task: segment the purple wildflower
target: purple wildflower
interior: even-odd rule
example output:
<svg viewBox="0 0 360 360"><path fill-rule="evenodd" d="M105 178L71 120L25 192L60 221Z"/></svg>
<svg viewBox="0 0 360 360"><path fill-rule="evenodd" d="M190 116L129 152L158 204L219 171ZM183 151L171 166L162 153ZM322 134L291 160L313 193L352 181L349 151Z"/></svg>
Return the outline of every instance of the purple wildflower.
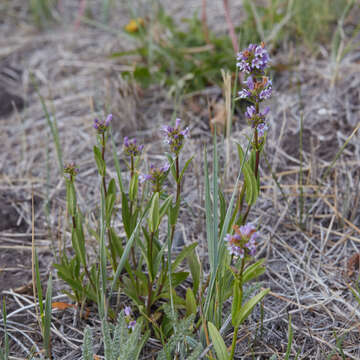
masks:
<svg viewBox="0 0 360 360"><path fill-rule="evenodd" d="M250 75L244 83L244 88L239 91L238 94L240 98L247 99L253 102L260 102L270 98L272 94L272 82L266 76L262 77L262 79L255 80Z"/></svg>
<svg viewBox="0 0 360 360"><path fill-rule="evenodd" d="M268 64L270 60L268 53L265 47L264 42L260 45L250 44L248 48L241 52L237 56L237 64L239 71L244 72L249 74L255 72L259 73L263 73L264 70Z"/></svg>
<svg viewBox="0 0 360 360"><path fill-rule="evenodd" d="M126 317L130 317L131 315L131 308L130 306L126 306L124 309L124 312Z"/></svg>
<svg viewBox="0 0 360 360"><path fill-rule="evenodd" d="M251 93L248 89L244 88L238 92L239 97L243 99L250 98L251 94Z"/></svg>
<svg viewBox="0 0 360 360"><path fill-rule="evenodd" d="M246 118L251 122L253 127L255 128L256 127L258 131L258 135L260 138L264 136L265 132L268 131L269 128L265 120L266 115L267 115L271 108L267 107L264 110L257 113L254 105L251 105L247 107L245 114Z"/></svg>
<svg viewBox="0 0 360 360"><path fill-rule="evenodd" d="M149 174L140 174L139 176L139 180L141 184L144 183L144 182L152 179L152 176Z"/></svg>
<svg viewBox="0 0 360 360"><path fill-rule="evenodd" d="M238 92L239 97L242 98L250 98L255 88L255 84L252 76L249 76L245 82L243 83L247 86Z"/></svg>
<svg viewBox="0 0 360 360"><path fill-rule="evenodd" d="M256 114L256 110L255 106L251 105L252 106L248 106L246 111L245 114L248 119L252 119Z"/></svg>
<svg viewBox="0 0 360 360"><path fill-rule="evenodd" d="M182 148L184 139L188 137L190 129L187 127L183 129L180 128L180 123L181 121L178 117L176 120L175 127L167 126L163 126L161 130L163 133L164 131L165 137L164 142L170 145L170 148L173 153L178 154Z"/></svg>
<svg viewBox="0 0 360 360"><path fill-rule="evenodd" d="M105 120L100 120L97 118L94 119L94 123L93 125L94 129L96 129L99 134L101 134L105 133L108 128L109 127L113 117L112 114L109 114Z"/></svg>
<svg viewBox="0 0 360 360"><path fill-rule="evenodd" d="M124 139L124 151L126 155L131 156L136 156L140 155L144 147L144 145L137 145L137 141L136 138L130 139L126 136Z"/></svg>
<svg viewBox="0 0 360 360"><path fill-rule="evenodd" d="M271 97L272 93L272 82L266 78L266 82L263 87L259 94L259 99L262 100L269 99Z"/></svg>
<svg viewBox="0 0 360 360"><path fill-rule="evenodd" d="M157 192L161 190L161 186L167 175L170 168L170 166L168 163L164 163L162 167L156 167L152 164L150 167L149 174L141 174L139 175L139 179L140 183L144 183L146 181L150 181L152 184L155 192Z"/></svg>
<svg viewBox="0 0 360 360"><path fill-rule="evenodd" d="M268 123L262 122L264 123L260 123L257 127L258 133L258 135L260 138L264 136L266 131L270 130L269 129L268 125L266 124Z"/></svg>
<svg viewBox="0 0 360 360"><path fill-rule="evenodd" d="M132 330L133 331L134 331L136 324L136 320L133 320L128 323L128 328Z"/></svg>
<svg viewBox="0 0 360 360"><path fill-rule="evenodd" d="M252 233L256 230L254 226L250 223L247 223L239 228L238 231L240 232L241 236L246 237L250 237Z"/></svg>
<svg viewBox="0 0 360 360"><path fill-rule="evenodd" d="M256 252L256 239L257 235L255 227L250 222L240 227L234 225L235 235L227 234L224 240L228 243L228 248L229 254L237 257L244 258L245 254L249 254L250 256L254 256Z"/></svg>

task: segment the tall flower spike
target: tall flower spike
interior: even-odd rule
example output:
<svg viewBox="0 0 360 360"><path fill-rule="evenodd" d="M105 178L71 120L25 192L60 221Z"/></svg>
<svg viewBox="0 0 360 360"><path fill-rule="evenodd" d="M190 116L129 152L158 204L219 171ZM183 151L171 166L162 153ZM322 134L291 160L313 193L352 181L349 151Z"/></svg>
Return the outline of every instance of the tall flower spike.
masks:
<svg viewBox="0 0 360 360"><path fill-rule="evenodd" d="M150 167L149 174L141 174L139 175L139 179L140 183L143 183L147 181L150 181L153 186L153 190L158 193L161 189L162 184L166 177L167 177L170 166L167 162L164 165L160 167L156 167L152 164Z"/></svg>
<svg viewBox="0 0 360 360"><path fill-rule="evenodd" d="M181 121L178 117L176 120L175 127L167 126L163 126L161 130L163 133L164 131L165 137L164 142L168 144L169 144L171 152L172 152L177 155L178 155L183 145L184 139L188 137L189 135L189 128L187 127L183 129L180 128L180 123Z"/></svg>

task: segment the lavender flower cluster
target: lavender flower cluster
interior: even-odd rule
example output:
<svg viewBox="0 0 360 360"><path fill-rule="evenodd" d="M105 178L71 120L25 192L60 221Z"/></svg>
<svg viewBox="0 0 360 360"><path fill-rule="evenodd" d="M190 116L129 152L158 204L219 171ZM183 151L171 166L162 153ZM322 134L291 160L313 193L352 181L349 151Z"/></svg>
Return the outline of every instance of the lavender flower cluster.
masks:
<svg viewBox="0 0 360 360"><path fill-rule="evenodd" d="M137 145L137 142L136 138L130 139L130 141L128 137L125 137L124 140L124 151L126 155L131 156L136 156L140 155L144 147L144 145Z"/></svg>
<svg viewBox="0 0 360 360"><path fill-rule="evenodd" d="M136 320L133 319L131 313L132 315L132 311L130 306L126 306L124 309L124 313L126 318L126 320L128 324L128 328L134 331L136 324Z"/></svg>
<svg viewBox="0 0 360 360"><path fill-rule="evenodd" d="M148 174L141 174L139 175L139 179L140 183L144 183L146 181L150 181L153 186L154 191L157 192L161 190L161 186L167 175L169 170L170 166L168 163L164 163L162 167L156 167L155 165L151 164L150 169Z"/></svg>
<svg viewBox="0 0 360 360"><path fill-rule="evenodd" d="M98 134L102 134L106 132L106 131L109 127L113 117L112 114L109 114L106 118L105 120L100 120L97 118L96 117L94 121L93 128L97 130Z"/></svg>
<svg viewBox="0 0 360 360"><path fill-rule="evenodd" d="M189 134L189 128L187 127L183 129L180 128L180 121L181 121L178 117L176 120L175 127L167 126L163 126L162 130L165 134L165 143L169 144L171 152L172 152L177 155L178 155L183 145L184 138L187 138Z"/></svg>
<svg viewBox="0 0 360 360"><path fill-rule="evenodd" d="M228 248L229 254L237 257L242 258L246 255L254 256L256 252L256 242L257 234L256 229L253 224L248 223L240 227L236 225L234 227L235 235L227 234L224 240L228 243Z"/></svg>
<svg viewBox="0 0 360 360"><path fill-rule="evenodd" d="M264 42L260 44L262 45L250 44L248 48L241 52L237 56L237 65L241 72L245 72L249 74L251 73L258 72L262 73L266 67L270 59L267 51L265 48Z"/></svg>
<svg viewBox="0 0 360 360"><path fill-rule="evenodd" d="M247 107L246 113L245 114L252 127L257 129L258 138L263 138L266 132L269 128L265 118L270 109L267 107L262 111L260 111L260 104L261 102L270 98L272 94L272 83L270 79L265 76L265 70L270 60L269 55L265 47L264 42L260 45L250 44L248 48L238 54L237 59L237 65L240 71L246 74L247 77L243 84L245 86L238 92L239 98L247 100L254 104Z"/></svg>

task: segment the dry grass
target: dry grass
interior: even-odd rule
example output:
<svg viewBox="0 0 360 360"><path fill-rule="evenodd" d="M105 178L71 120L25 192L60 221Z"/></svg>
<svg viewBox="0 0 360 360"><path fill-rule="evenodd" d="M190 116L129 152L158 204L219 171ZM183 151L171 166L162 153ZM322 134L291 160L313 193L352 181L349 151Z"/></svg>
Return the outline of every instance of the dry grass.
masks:
<svg viewBox="0 0 360 360"><path fill-rule="evenodd" d="M336 338L343 338L342 347L347 359L359 359L360 308L347 286L355 281L347 272L347 262L360 248L359 178L360 146L358 133L354 133L348 145L320 185L319 178L330 165L338 150L360 124L360 51L354 49L337 65L328 60L326 54L320 60L297 55L290 49L288 53L274 58L274 64L299 62L275 78L276 95L273 100L267 149L269 164L262 163L262 194L251 219L261 223L262 245L258 257L267 257L267 271L260 281L273 292L264 301L264 319L260 325L260 310L253 313L246 327L241 330L238 352L241 358L268 358L274 353L281 355L286 350L288 317L291 313L294 331L293 356L298 350L302 359L325 359L336 347ZM185 149L185 156L195 155L192 168L185 180L184 195L190 209L180 217L186 244L199 240L200 256L206 258L202 179L203 167L202 145L211 139L208 103L221 99L221 89L209 89L184 99L179 106L167 97L166 90L155 86L149 91L142 91L134 85L123 83L121 72L129 69L128 65L108 59L108 54L132 46L120 31L129 18L119 5L110 26L116 33L82 25L75 30L70 16L65 18L71 25L57 26L40 34L31 24L20 0L7 2L10 16L1 18L0 62L22 70L21 81L16 90L25 100L25 110L14 111L11 116L0 119L0 193L3 199L2 211L7 211L15 221L0 232L1 252L24 259L31 256L31 192L37 196L35 242L40 255L42 274L46 277L59 247L69 241L63 221L65 211L64 182L59 174L54 147L41 105L28 76L33 73L51 112L56 115L64 159L76 161L81 170L77 183L80 207L88 213L90 224L94 223L98 200L98 181L91 150L95 140L91 119L105 108L111 109L115 119L114 129L120 155L122 136L135 135L147 144L146 162L165 158L161 155L162 142L157 132L159 124L168 122L175 108L190 126L192 137ZM15 289L3 290L8 306L8 319L13 359L26 357L31 347L40 352L40 333L37 326L31 289L23 284ZM80 357L84 322L78 320L76 308L64 311L54 310L52 328L54 359L75 359ZM25 277L31 274L31 266L25 261L12 265L3 257L2 272ZM225 188L231 191L237 167L235 147L231 147ZM230 137L235 141L245 141L244 119L239 119ZM303 116L303 172L300 171L299 133L301 116ZM60 295L63 283L55 282L56 301L68 301L64 295ZM50 200L49 231L48 233L43 199ZM95 326L98 322L95 309L89 309L89 321ZM64 1L64 14L71 14L74 9L70 1ZM151 339L147 350L157 349L159 344ZM304 223L300 227L299 220L302 206L304 210ZM221 29L221 22L214 18L215 26ZM114 168L110 165L108 174L114 176ZM89 247L96 245L89 239ZM117 227L122 231L120 219Z"/></svg>

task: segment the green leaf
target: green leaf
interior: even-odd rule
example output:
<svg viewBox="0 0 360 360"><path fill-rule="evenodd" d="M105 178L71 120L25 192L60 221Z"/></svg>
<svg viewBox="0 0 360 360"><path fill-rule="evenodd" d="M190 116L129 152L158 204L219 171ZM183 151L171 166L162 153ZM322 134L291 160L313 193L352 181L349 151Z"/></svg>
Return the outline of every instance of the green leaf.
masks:
<svg viewBox="0 0 360 360"><path fill-rule="evenodd" d="M105 171L106 167L105 163L102 158L102 154L100 149L96 146L94 146L93 151L94 151L94 155L98 170L100 175L103 176L105 175Z"/></svg>
<svg viewBox="0 0 360 360"><path fill-rule="evenodd" d="M66 181L67 194L66 199L67 197L67 204L69 212L69 213L71 216L75 216L76 212L76 205L77 205L75 188L73 182L68 179Z"/></svg>
<svg viewBox="0 0 360 360"><path fill-rule="evenodd" d="M176 181L176 172L175 163L174 159L173 159L171 154L167 153L165 154L167 158L170 165L170 171L175 181Z"/></svg>
<svg viewBox="0 0 360 360"><path fill-rule="evenodd" d="M261 259L255 263L246 268L246 269L243 273L242 278L242 282L244 283L248 282L253 279L261 275L265 272L265 267L262 266L265 260L265 258L263 259Z"/></svg>
<svg viewBox="0 0 360 360"><path fill-rule="evenodd" d="M175 226L177 221L180 208L180 201L178 201L174 206L170 206L169 211L169 220L170 226Z"/></svg>
<svg viewBox="0 0 360 360"><path fill-rule="evenodd" d="M122 218L124 226L125 231L128 239L129 238L130 238L132 232L131 229L131 215L127 197L125 193L122 193L122 197L121 195L122 201Z"/></svg>
<svg viewBox="0 0 360 360"><path fill-rule="evenodd" d="M190 270L193 281L193 291L196 295L197 293L199 288L201 273L201 266L200 261L196 253L195 248L188 256L187 258L189 265Z"/></svg>
<svg viewBox="0 0 360 360"><path fill-rule="evenodd" d="M149 71L148 67L142 66L136 66L136 67L133 74L136 81L140 83L142 86L146 87L150 85L152 80L150 71Z"/></svg>
<svg viewBox="0 0 360 360"><path fill-rule="evenodd" d="M149 231L152 233L154 233L157 229L159 225L160 221L159 204L159 194L158 192L154 194L151 204L149 214Z"/></svg>
<svg viewBox="0 0 360 360"><path fill-rule="evenodd" d="M174 288L187 279L187 278L189 274L188 272L183 272L179 271L181 272L174 273L170 276L172 276L172 288ZM169 287L169 278L167 277L164 283L164 289L168 289Z"/></svg>
<svg viewBox="0 0 360 360"><path fill-rule="evenodd" d="M40 311L40 315L43 316L44 316L44 310L43 297L41 283L40 278L39 265L37 253L35 248L34 256L35 264L35 269L36 285L38 296L39 305Z"/></svg>
<svg viewBox="0 0 360 360"><path fill-rule="evenodd" d="M114 179L112 178L109 183L107 191L106 202L106 222L109 227L110 223L116 198L116 184Z"/></svg>
<svg viewBox="0 0 360 360"><path fill-rule="evenodd" d="M197 244L198 243L194 243L190 245L183 248L182 250L177 256L172 266L172 270L175 271L176 269L187 256L196 248Z"/></svg>
<svg viewBox="0 0 360 360"><path fill-rule="evenodd" d="M229 360L230 357L223 339L217 328L210 322L208 322L208 327L210 336L213 343L216 354L217 354L218 360Z"/></svg>
<svg viewBox="0 0 360 360"><path fill-rule="evenodd" d="M171 203L172 203L173 195L171 195L167 197L162 205L160 209L160 219L164 216L168 209Z"/></svg>
<svg viewBox="0 0 360 360"><path fill-rule="evenodd" d="M222 191L219 191L220 210L220 227L221 229L226 215L226 201L224 195Z"/></svg>
<svg viewBox="0 0 360 360"><path fill-rule="evenodd" d="M107 194L106 201L106 222L107 226L110 226L111 219L115 202L116 198L116 195L114 194Z"/></svg>
<svg viewBox="0 0 360 360"><path fill-rule="evenodd" d="M136 172L131 179L130 183L129 196L130 200L134 202L137 198L138 190L138 175Z"/></svg>
<svg viewBox="0 0 360 360"><path fill-rule="evenodd" d="M242 306L239 312L235 323L234 318L233 321L234 326L238 326L242 324L250 314L255 306L269 293L270 289L265 289L255 296Z"/></svg>
<svg viewBox="0 0 360 360"><path fill-rule="evenodd" d="M110 291L109 298L111 297L112 293L114 290L122 270L128 257L129 253L134 241L135 241L137 232L149 210L149 205L147 205L140 219L137 223L126 245L123 253L118 264L112 283L111 289Z"/></svg>
<svg viewBox="0 0 360 360"><path fill-rule="evenodd" d="M194 293L191 288L187 288L186 293L186 316L188 316L192 314L196 315L197 311L197 306L196 299Z"/></svg>
<svg viewBox="0 0 360 360"><path fill-rule="evenodd" d="M85 239L83 229L83 218L80 211L78 211L75 218L76 219L76 223L75 236L75 240L79 258L83 265L84 266L86 266L86 258Z"/></svg>
<svg viewBox="0 0 360 360"><path fill-rule="evenodd" d="M251 205L255 203L259 194L258 182L250 165L249 162L244 162L243 172L244 176L244 180L246 187L246 198L245 196L246 202L250 205ZM241 164L244 160L245 155L240 145L241 144L237 144L239 159Z"/></svg>
<svg viewBox="0 0 360 360"><path fill-rule="evenodd" d="M194 157L193 155L190 159L188 159L183 168L181 172L179 177L179 181L181 181L183 177L186 170L190 164Z"/></svg>

